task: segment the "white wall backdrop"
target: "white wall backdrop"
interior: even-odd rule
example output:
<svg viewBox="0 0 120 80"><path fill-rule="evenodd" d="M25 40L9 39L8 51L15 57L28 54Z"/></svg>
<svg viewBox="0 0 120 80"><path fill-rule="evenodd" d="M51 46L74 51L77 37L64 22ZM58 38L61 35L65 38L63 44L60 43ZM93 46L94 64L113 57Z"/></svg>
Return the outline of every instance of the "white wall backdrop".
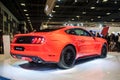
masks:
<svg viewBox="0 0 120 80"><path fill-rule="evenodd" d="M109 29L109 33L115 32L119 32L120 34L120 27L110 27Z"/></svg>
<svg viewBox="0 0 120 80"><path fill-rule="evenodd" d="M108 33L110 33L115 32L115 33L119 32L120 34L120 27L109 27L109 29ZM102 27L84 27L85 29L90 30L100 31L104 28Z"/></svg>

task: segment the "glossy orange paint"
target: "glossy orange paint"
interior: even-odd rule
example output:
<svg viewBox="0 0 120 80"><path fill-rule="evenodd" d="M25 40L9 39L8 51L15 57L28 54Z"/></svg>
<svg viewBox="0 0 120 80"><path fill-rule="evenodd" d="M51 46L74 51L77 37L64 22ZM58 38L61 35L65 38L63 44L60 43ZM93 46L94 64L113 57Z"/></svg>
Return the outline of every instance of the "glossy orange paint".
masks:
<svg viewBox="0 0 120 80"><path fill-rule="evenodd" d="M15 36L12 43L11 44L11 48L10 52L12 56L20 55L21 58L20 59L31 61L33 59L28 59L29 57L33 57L33 56L37 57L41 59L45 62L53 62L58 63L60 59L61 53L64 48L69 45L71 45L75 48L76 54L76 59L80 57L88 56L93 55L100 55L101 53L102 44L103 45L106 43L107 44L106 40L105 40L101 38L90 36L83 36L73 35L66 33L66 30L78 28L84 30L84 29L78 27L68 26L63 26L65 27L54 31L48 32L34 32L26 34L19 34L15 35ZM22 36L23 37L27 36L26 37L40 37L44 38L43 42L38 44L33 44L32 42L30 43L20 43L14 42L20 37ZM19 57L15 57L13 58L18 58L19 60ZM89 33L89 32L85 30L85 31ZM32 38L34 39L36 38ZM21 39L22 41L22 38ZM25 57L27 58L24 58Z"/></svg>

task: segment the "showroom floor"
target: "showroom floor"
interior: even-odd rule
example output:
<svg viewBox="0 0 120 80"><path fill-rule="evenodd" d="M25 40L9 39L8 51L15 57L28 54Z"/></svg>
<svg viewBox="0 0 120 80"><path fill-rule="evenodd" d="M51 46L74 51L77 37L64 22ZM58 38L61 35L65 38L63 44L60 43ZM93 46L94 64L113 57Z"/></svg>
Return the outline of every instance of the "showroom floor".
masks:
<svg viewBox="0 0 120 80"><path fill-rule="evenodd" d="M120 52L109 52L107 58L102 59L98 58L87 59L78 61L74 67L70 69L64 70L60 69L54 64L34 64L32 65L30 64L26 61L18 60L11 58L9 58L5 59L4 55L0 55L0 80L2 80L2 78L4 78L3 80L120 80Z"/></svg>

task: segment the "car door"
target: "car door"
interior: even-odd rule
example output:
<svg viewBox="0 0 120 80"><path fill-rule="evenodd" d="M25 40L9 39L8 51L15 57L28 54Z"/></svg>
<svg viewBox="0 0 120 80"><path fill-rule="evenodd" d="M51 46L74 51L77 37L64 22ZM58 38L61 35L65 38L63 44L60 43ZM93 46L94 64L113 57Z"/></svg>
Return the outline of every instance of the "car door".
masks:
<svg viewBox="0 0 120 80"><path fill-rule="evenodd" d="M85 30L78 28L74 29L74 30L77 36L76 39L78 44L78 48L80 55L82 53L84 55L91 55L96 53L95 47L96 45L96 41L92 35L88 32Z"/></svg>

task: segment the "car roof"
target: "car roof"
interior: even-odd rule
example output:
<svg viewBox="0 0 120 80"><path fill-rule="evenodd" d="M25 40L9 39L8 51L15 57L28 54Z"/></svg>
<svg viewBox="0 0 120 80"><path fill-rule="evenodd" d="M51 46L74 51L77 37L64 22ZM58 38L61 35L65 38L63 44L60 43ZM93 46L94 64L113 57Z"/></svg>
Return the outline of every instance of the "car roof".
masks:
<svg viewBox="0 0 120 80"><path fill-rule="evenodd" d="M63 28L64 30L71 29L78 28L88 31L80 26L61 26L65 28Z"/></svg>

